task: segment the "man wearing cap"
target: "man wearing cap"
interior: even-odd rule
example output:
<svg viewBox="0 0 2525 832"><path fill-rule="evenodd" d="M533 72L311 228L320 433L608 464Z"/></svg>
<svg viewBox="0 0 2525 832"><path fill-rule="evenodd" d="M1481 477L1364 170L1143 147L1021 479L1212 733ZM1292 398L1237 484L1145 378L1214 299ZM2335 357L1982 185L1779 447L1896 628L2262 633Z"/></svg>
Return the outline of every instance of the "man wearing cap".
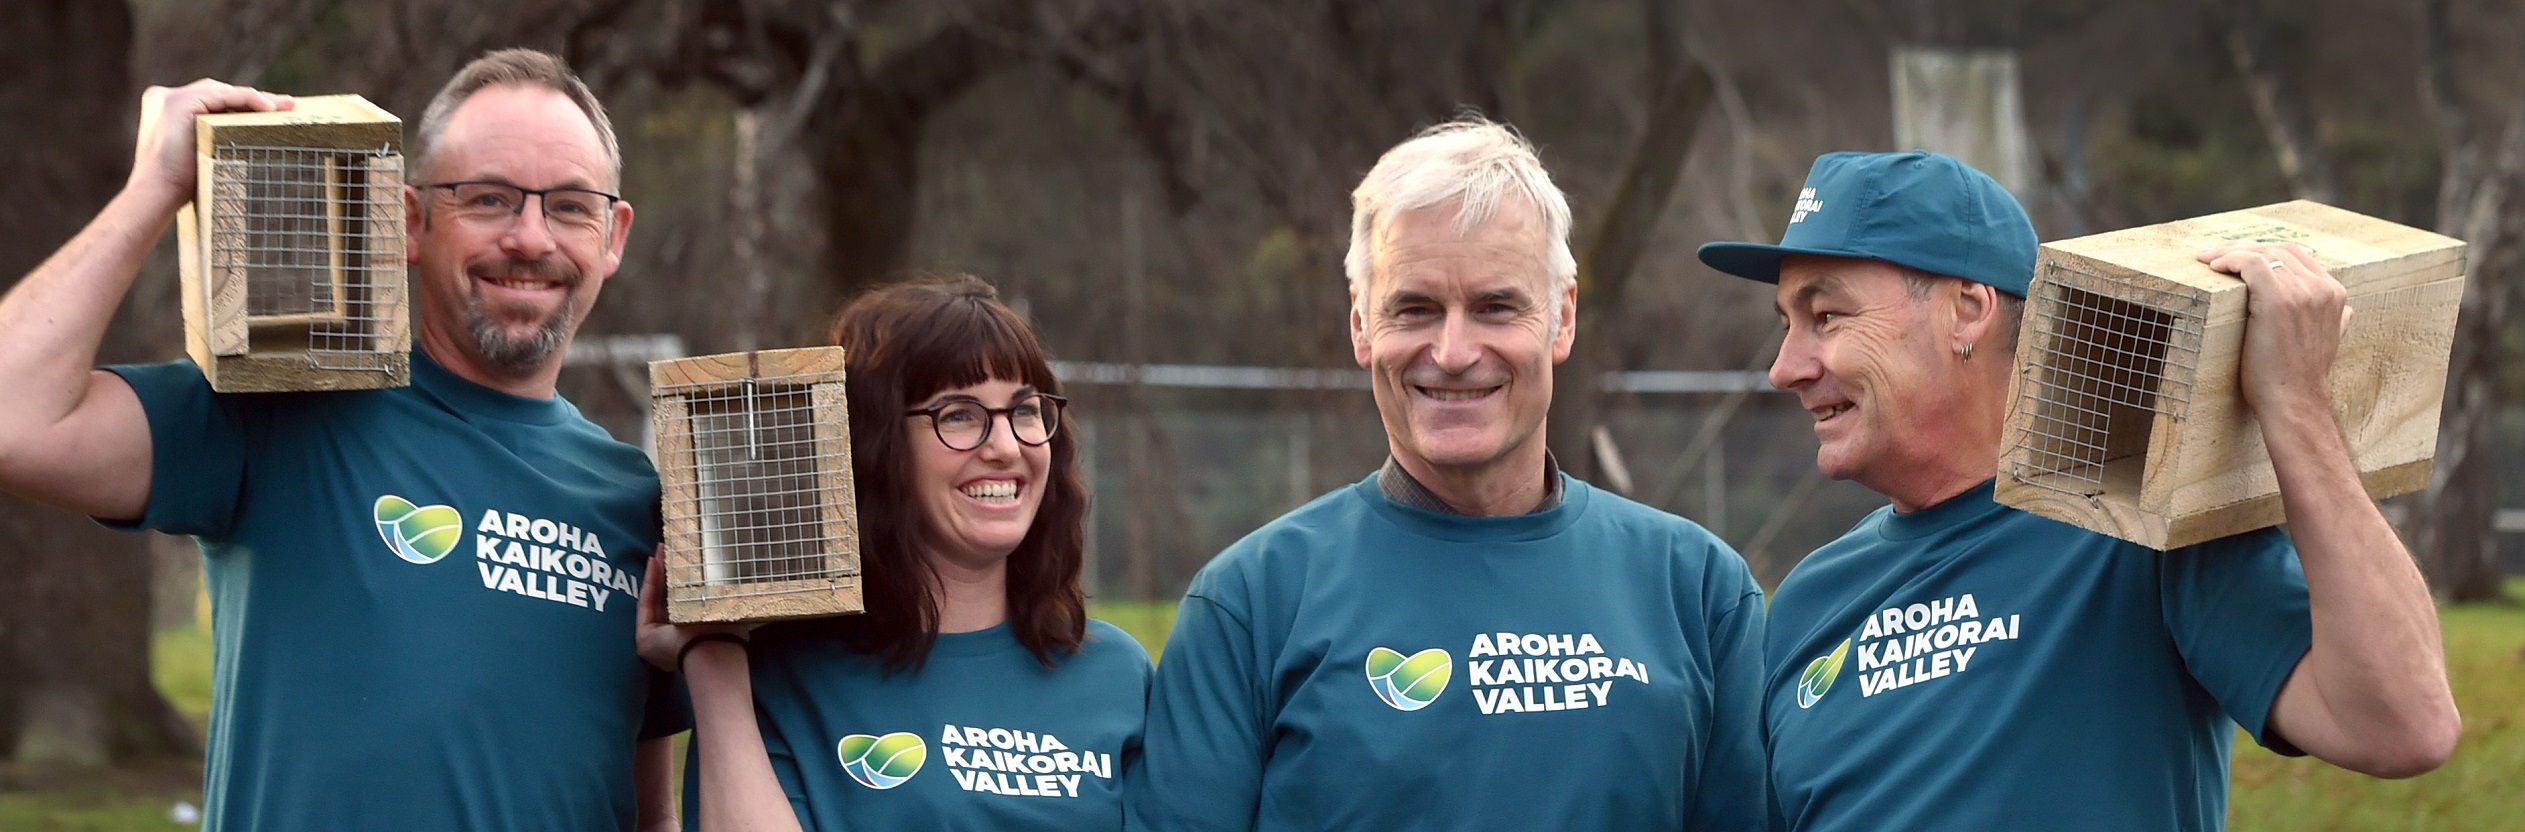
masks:
<svg viewBox="0 0 2525 832"><path fill-rule="evenodd" d="M2387 778L2419 775L2443 763L2460 734L2430 597L2409 556L2361 487L2328 404L2326 379L2346 317L2345 290L2298 247L2242 244L2199 252L2200 261L2248 282L2248 321L2242 358L2244 395L2270 447L2291 532L2271 528L2162 553L1996 504L1992 493L2016 336L2038 242L2022 207L1994 181L1947 156L1832 153L1816 160L1781 244L1711 243L1698 255L1716 270L1777 285L1777 311L1787 334L1769 377L1814 415L1820 470L1885 494L1892 503L1803 561L1778 588L1770 609L1763 708L1778 826L1789 829L2217 829L2224 824L2231 721L2267 747Z"/></svg>

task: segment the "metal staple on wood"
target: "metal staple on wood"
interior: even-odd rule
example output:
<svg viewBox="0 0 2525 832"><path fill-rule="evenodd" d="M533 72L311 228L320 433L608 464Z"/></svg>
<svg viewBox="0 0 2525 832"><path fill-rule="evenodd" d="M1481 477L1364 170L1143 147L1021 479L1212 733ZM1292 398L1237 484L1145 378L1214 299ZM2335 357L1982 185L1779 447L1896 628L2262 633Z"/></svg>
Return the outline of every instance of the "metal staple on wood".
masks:
<svg viewBox="0 0 2525 832"><path fill-rule="evenodd" d="M389 148L366 151L314 148L220 145L215 150L212 167L214 214L238 220L233 232L211 234L210 256L213 269L245 274L248 321L305 322L310 365L325 369L391 372L391 354L376 347L386 326L388 282L401 279L402 230L390 223L371 222L373 201L400 197L402 159Z"/></svg>
<svg viewBox="0 0 2525 832"><path fill-rule="evenodd" d="M656 393L683 398L688 414L692 453L681 459L660 459L661 466L685 466L683 479L694 484L688 508L699 529L700 569L669 576L670 588L699 588L701 597L715 599L795 592L803 580L829 579L841 586L847 577L828 568L837 542L826 540L829 477L820 475L847 467L847 458L827 451L845 444L819 440L814 385L801 376L769 376L761 378L659 387ZM847 425L822 425L824 431L847 431Z"/></svg>
<svg viewBox="0 0 2525 832"><path fill-rule="evenodd" d="M2106 464L2117 457L2146 454L2146 432L2158 416L2183 421L2189 408L2207 306L2203 298L2088 275L2076 285L2041 281L2025 309L2035 322L2023 394L2031 397L2008 473L2018 481L2082 497L2103 493Z"/></svg>

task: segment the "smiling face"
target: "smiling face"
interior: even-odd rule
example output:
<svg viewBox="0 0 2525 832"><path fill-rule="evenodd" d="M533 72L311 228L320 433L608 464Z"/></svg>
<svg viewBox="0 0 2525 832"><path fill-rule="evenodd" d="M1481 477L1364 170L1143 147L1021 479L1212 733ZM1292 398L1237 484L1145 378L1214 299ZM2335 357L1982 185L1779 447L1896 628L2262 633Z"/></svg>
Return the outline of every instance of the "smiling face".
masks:
<svg viewBox="0 0 2525 832"><path fill-rule="evenodd" d="M904 439L912 450L911 494L923 517L933 556L977 567L1006 559L1022 542L1036 518L1051 461L1050 444L1033 446L1018 442L1005 416L993 416L987 440L973 450L956 451L940 441L929 416L914 415L903 418ZM944 390L912 404L914 410L960 400L974 401L988 408L1006 408L1038 391L1020 382L993 379L976 385Z"/></svg>
<svg viewBox="0 0 2525 832"><path fill-rule="evenodd" d="M563 347L592 307L603 284L617 269L632 218L629 205L620 201L592 232L546 221L543 197L529 197L513 221L486 224L454 217L454 192L443 188L408 188L411 277L420 308L416 335L432 358L464 377L516 392L521 379L548 391ZM446 124L427 171L416 172L430 182L489 181L536 189L571 187L610 192L616 188L601 140L587 117L563 93L531 84L486 87L465 100Z"/></svg>
<svg viewBox="0 0 2525 832"><path fill-rule="evenodd" d="M1351 328L1355 359L1373 376L1373 391L1396 461L1424 480L1436 473L1518 476L1541 470L1544 451L1544 422L1552 394L1552 366L1568 358L1575 333L1575 288L1556 289L1546 269L1547 233L1539 213L1522 199L1508 198L1489 221L1468 234L1458 233L1454 206L1397 213L1376 230L1372 272L1364 298L1354 298Z"/></svg>
<svg viewBox="0 0 2525 832"><path fill-rule="evenodd" d="M1969 471L1975 461L1996 451L1976 449L1975 442L1996 447L1995 423L1986 439L1977 435L1991 419L1973 380L1953 350L1959 326L1944 301L1962 282L1938 285L1927 298L1914 297L1901 269L1880 261L1794 255L1782 262L1776 303L1787 333L1768 377L1774 386L1794 393L1814 419L1819 470L1836 479L1854 480L1898 499L1921 490L1916 483L1966 477L1978 483L1989 470Z"/></svg>

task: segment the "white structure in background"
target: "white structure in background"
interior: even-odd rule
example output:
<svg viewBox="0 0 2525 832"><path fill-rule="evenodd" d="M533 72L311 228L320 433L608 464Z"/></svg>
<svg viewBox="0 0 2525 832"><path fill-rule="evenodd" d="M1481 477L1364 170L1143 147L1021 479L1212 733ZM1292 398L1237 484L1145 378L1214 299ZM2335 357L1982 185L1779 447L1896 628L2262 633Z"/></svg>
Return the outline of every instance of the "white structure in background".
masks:
<svg viewBox="0 0 2525 832"><path fill-rule="evenodd" d="M649 363L653 361L688 357L687 346L679 335L671 333L582 336L574 340L565 355L564 367L586 367L607 371L631 400L640 404L641 448L655 460L656 444L653 425L646 409L650 403Z"/></svg>
<svg viewBox="0 0 2525 832"><path fill-rule="evenodd" d="M2022 201L2032 205L2033 190L2040 183L2022 106L2017 57L2012 50L1898 47L1891 51L1893 135L1896 150L1922 149L1951 155L1992 177Z"/></svg>

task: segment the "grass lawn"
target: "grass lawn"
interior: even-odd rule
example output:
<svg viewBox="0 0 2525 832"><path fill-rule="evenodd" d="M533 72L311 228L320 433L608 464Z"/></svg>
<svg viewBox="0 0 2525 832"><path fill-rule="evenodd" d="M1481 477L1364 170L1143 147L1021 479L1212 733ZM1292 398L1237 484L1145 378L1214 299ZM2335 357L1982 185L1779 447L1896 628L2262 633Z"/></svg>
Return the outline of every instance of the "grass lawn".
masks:
<svg viewBox="0 0 2525 832"><path fill-rule="evenodd" d="M2484 830L2525 828L2525 780L2525 671L2525 604L2462 605L2442 610L2451 676L2465 719L2465 735L2456 757L2438 772L2404 781L2381 781L2336 769L2311 759L2282 759L2240 738L2235 758L2230 830L2237 832L2341 830ZM199 767L162 764L103 776L59 777L0 769L0 830L83 832L91 830L168 830L182 828L167 816L177 801L199 802ZM154 660L157 683L176 707L199 724L206 720L210 700L211 643L206 625L159 634ZM1174 618L1173 603L1096 603L1090 613L1135 635L1154 657L1161 654ZM2525 599L2525 580L2511 584L2510 596Z"/></svg>
<svg viewBox="0 0 2525 832"><path fill-rule="evenodd" d="M2259 748L2240 735L2234 759L2230 830L2237 832L2343 830L2525 830L2525 752L2525 712L2525 606L2480 604L2441 609L2450 675L2465 729L2455 756L2440 770L2409 780L2382 781L2338 769L2309 758L2285 759ZM2525 597L2525 581L2511 584L2510 597Z"/></svg>
<svg viewBox="0 0 2525 832"><path fill-rule="evenodd" d="M1174 622L1176 604L1172 602L1119 602L1091 604L1090 617L1103 620L1120 628L1136 637L1154 660L1161 655Z"/></svg>
<svg viewBox="0 0 2525 832"><path fill-rule="evenodd" d="M158 764L139 771L115 771L107 777L49 777L17 771L0 774L0 828L16 832L117 832L121 829L185 829L166 814L178 802L202 805L202 767L195 764Z"/></svg>

